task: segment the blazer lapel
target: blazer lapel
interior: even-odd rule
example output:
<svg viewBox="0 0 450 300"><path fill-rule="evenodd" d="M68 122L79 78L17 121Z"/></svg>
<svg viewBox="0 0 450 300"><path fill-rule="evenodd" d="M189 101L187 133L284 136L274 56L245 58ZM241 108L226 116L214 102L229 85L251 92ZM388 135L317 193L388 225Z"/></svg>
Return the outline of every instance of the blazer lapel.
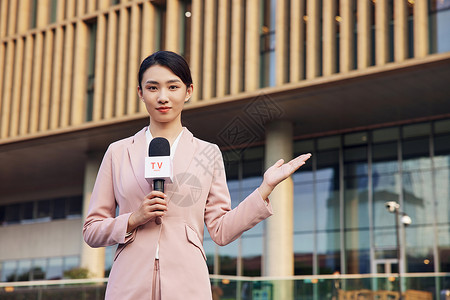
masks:
<svg viewBox="0 0 450 300"><path fill-rule="evenodd" d="M189 168L194 157L194 154L196 150L193 134L185 127L179 141L178 145L173 158L173 184L167 184L165 192L168 197L169 202L174 192L178 189L177 182L184 182L183 178L186 174Z"/></svg>
<svg viewBox="0 0 450 300"><path fill-rule="evenodd" d="M136 133L133 139L133 143L128 147L128 151L133 171L136 179L140 187L145 195L149 194L151 191L151 186L145 178L145 157L149 155L146 152L146 140L145 131L147 127Z"/></svg>

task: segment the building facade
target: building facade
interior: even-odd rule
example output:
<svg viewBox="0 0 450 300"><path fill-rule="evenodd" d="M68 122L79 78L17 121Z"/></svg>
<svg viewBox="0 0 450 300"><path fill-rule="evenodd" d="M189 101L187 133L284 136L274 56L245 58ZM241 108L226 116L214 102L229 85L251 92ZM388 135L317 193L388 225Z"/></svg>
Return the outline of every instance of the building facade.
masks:
<svg viewBox="0 0 450 300"><path fill-rule="evenodd" d="M205 233L204 246L211 274L266 276L384 273L396 272L450 272L450 1L446 0L185 0L104 0L86 1L64 0L5 0L0 3L0 281L12 281L62 278L73 268L87 267L93 277L106 277L113 261L115 248L91 249L82 240L81 229L95 178L103 153L111 142L132 135L148 123L148 116L137 95L137 76L140 60L157 50L171 50L182 54L190 64L194 82L194 95L183 111L183 123L198 137L218 144L223 152L233 208L260 183L264 170L279 158L289 159L298 154L312 152L312 159L289 179L282 183L271 196L275 214L228 246L218 248ZM409 227L400 226L400 261L396 253L395 217L384 208L387 201L396 201L413 220Z"/></svg>

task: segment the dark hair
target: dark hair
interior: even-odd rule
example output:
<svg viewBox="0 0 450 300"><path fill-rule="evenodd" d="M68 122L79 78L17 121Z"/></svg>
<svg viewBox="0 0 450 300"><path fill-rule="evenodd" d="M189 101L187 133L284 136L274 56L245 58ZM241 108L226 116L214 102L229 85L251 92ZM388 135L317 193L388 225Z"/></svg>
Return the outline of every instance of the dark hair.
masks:
<svg viewBox="0 0 450 300"><path fill-rule="evenodd" d="M188 64L184 58L178 54L170 51L158 51L149 56L142 61L139 71L138 76L139 87L142 91L142 80L144 72L149 68L154 65L158 65L163 66L168 68L177 76L181 79L184 84L188 87L192 84L192 79L190 69Z"/></svg>

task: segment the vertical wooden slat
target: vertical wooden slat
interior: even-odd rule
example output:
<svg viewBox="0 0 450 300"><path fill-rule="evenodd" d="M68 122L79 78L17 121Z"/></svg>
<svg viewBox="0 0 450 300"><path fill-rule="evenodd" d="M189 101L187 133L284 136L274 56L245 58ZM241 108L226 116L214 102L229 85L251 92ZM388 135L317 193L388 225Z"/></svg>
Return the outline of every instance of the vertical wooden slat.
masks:
<svg viewBox="0 0 450 300"><path fill-rule="evenodd" d="M31 90L31 83L33 68L32 70L33 62L33 51L34 41L32 35L27 35L25 42L25 51L23 59L24 63L22 83L21 90L22 88L22 98L20 110L20 119L19 134L22 135L28 133L29 125L30 102Z"/></svg>
<svg viewBox="0 0 450 300"><path fill-rule="evenodd" d="M304 46L304 23L303 16L305 15L305 11L304 2L300 0L291 0L291 16L290 21L291 25L290 32L290 82L297 82L301 80L304 76L303 72L303 68Z"/></svg>
<svg viewBox="0 0 450 300"><path fill-rule="evenodd" d="M93 120L96 121L100 120L102 117L104 96L105 68L106 37L107 26L106 17L104 14L98 15L97 26L96 46L95 69L95 79L93 107Z"/></svg>
<svg viewBox="0 0 450 300"><path fill-rule="evenodd" d="M52 67L53 45L54 35L52 30L47 30L45 34L45 43L43 65L42 85L41 104L40 114L39 121L39 131L44 131L48 129L49 125L49 116L50 100L52 81Z"/></svg>
<svg viewBox="0 0 450 300"><path fill-rule="evenodd" d="M7 31L10 36L14 35L16 33L17 15L17 9L18 1L16 0L12 0L14 1L8 1L9 5L8 8L8 29Z"/></svg>
<svg viewBox="0 0 450 300"><path fill-rule="evenodd" d="M89 33L87 24L82 21L78 21L76 24L76 35L75 46L74 61L73 80L71 114L71 125L78 125L83 123L86 119L85 101L87 93L87 66L89 50Z"/></svg>
<svg viewBox="0 0 450 300"><path fill-rule="evenodd" d="M243 0L232 0L231 32L231 40L230 63L231 63L230 70L230 94L237 94L243 90L243 82L244 50L244 38L243 36L245 24L244 23L244 4Z"/></svg>
<svg viewBox="0 0 450 300"><path fill-rule="evenodd" d="M86 10L86 5L85 1L76 1L76 16L83 16L81 15L85 14ZM90 2L94 2L95 1L91 0Z"/></svg>
<svg viewBox="0 0 450 300"><path fill-rule="evenodd" d="M6 67L5 59L6 45L8 44L1 42L0 45L0 108L4 107L2 105L2 104L4 100L3 97L3 91L4 79ZM2 117L2 113L0 110L0 138L1 136L1 131L2 123L1 119Z"/></svg>
<svg viewBox="0 0 450 300"><path fill-rule="evenodd" d="M14 69L12 99L11 115L10 136L13 137L18 135L18 129L20 112L21 96L21 90L23 71L23 63L24 41L21 37L16 42L16 50L14 62Z"/></svg>
<svg viewBox="0 0 450 300"><path fill-rule="evenodd" d="M1 38L5 37L7 32L8 18L8 2L10 1L0 1L0 38Z"/></svg>
<svg viewBox="0 0 450 300"><path fill-rule="evenodd" d="M63 66L62 89L60 119L60 125L62 128L67 127L70 123L70 113L71 105L72 87L73 65L73 56L74 34L74 26L75 25L71 24L66 25L64 45L64 59Z"/></svg>
<svg viewBox="0 0 450 300"><path fill-rule="evenodd" d="M46 26L49 22L49 14L51 10L50 7L51 3L50 0L40 0L38 1L37 2L37 10L36 21L36 25L38 28Z"/></svg>
<svg viewBox="0 0 450 300"><path fill-rule="evenodd" d="M17 17L17 32L22 33L26 32L29 28L30 26L31 14L36 12L31 11L32 7L31 6L30 0L16 0L18 3L18 11L19 13Z"/></svg>
<svg viewBox="0 0 450 300"><path fill-rule="evenodd" d="M190 66L193 80L194 84L194 91L190 101L193 103L197 101L201 98L202 83L201 76L201 68L202 46L203 14L202 12L203 8L203 0L192 0L192 14L191 19L192 23L191 46Z"/></svg>
<svg viewBox="0 0 450 300"><path fill-rule="evenodd" d="M127 103L127 114L133 114L137 112L137 106L138 102L137 91L138 82L137 81L139 66L139 38L140 15L139 8L136 4L131 7L130 40L130 44L128 60L128 72L127 97L126 95Z"/></svg>
<svg viewBox="0 0 450 300"><path fill-rule="evenodd" d="M90 13L95 12L97 7L96 8L97 2L96 4L97 0L93 1L88 1L87 6L87 12Z"/></svg>
<svg viewBox="0 0 450 300"><path fill-rule="evenodd" d="M425 57L429 51L428 14L428 1L422 0L416 0L414 6L414 57L419 58Z"/></svg>
<svg viewBox="0 0 450 300"><path fill-rule="evenodd" d="M146 22L143 20L154 20L156 16L156 10L154 6L149 2L144 2L142 5L142 17L143 23L142 21L141 44L141 51L140 58L141 56L141 61L151 54L155 51L155 22ZM139 105L139 111L143 113L146 109L144 105Z"/></svg>
<svg viewBox="0 0 450 300"><path fill-rule="evenodd" d="M128 37L129 27L128 29L129 19L128 11L125 7L120 10L119 23L118 45L117 62L117 72L115 85L116 89L115 112L115 116L119 117L124 115L125 111L125 100L127 88L127 73L128 51Z"/></svg>
<svg viewBox="0 0 450 300"><path fill-rule="evenodd" d="M43 45L43 34L40 32L36 34L35 43L35 48L33 60L34 61L33 70L33 75L31 104L30 123L30 133L34 133L38 131L39 118L40 98L41 93L42 71Z"/></svg>
<svg viewBox="0 0 450 300"><path fill-rule="evenodd" d="M307 5L307 33L306 66L306 79L313 79L319 75L319 66L320 62L319 49L319 41L320 37L319 26L319 5L318 1L314 0L308 0Z"/></svg>
<svg viewBox="0 0 450 300"><path fill-rule="evenodd" d="M108 8L110 4L110 0L98 0L98 4L99 10L103 10Z"/></svg>
<svg viewBox="0 0 450 300"><path fill-rule="evenodd" d="M65 17L66 1L64 0L62 0L57 1L57 15L56 17L57 21L62 21L66 18Z"/></svg>
<svg viewBox="0 0 450 300"><path fill-rule="evenodd" d="M180 0L166 0L166 30L166 34L165 49L170 51L179 52L179 36L181 33L179 32L180 24ZM213 2L215 1L210 1Z"/></svg>
<svg viewBox="0 0 450 300"><path fill-rule="evenodd" d="M376 37L375 42L375 51L376 65L384 65L388 61L389 47L388 9L388 0L378 0L375 4L375 33Z"/></svg>
<svg viewBox="0 0 450 300"><path fill-rule="evenodd" d="M259 80L260 76L259 72L260 54L260 26L259 17L260 5L258 0L247 0L246 4L245 45L245 91L251 91L255 90L259 88Z"/></svg>
<svg viewBox="0 0 450 300"><path fill-rule="evenodd" d="M336 73L336 13L337 5L336 0L329 0L323 2L323 75L326 76Z"/></svg>
<svg viewBox="0 0 450 300"><path fill-rule="evenodd" d="M354 59L353 46L354 48L353 27L354 22L353 19L353 0L340 0L340 12L341 16L340 33L340 72L344 73L349 71L354 68L353 57Z"/></svg>
<svg viewBox="0 0 450 300"><path fill-rule="evenodd" d="M5 73L3 93L3 100L1 114L1 138L5 138L9 136L10 122L10 118L11 98L13 87L13 79L15 50L16 46L14 40L10 40L6 47L5 69Z"/></svg>
<svg viewBox="0 0 450 300"><path fill-rule="evenodd" d="M64 29L61 27L57 27L55 34L55 43L53 57L52 86L50 112L51 110L50 121L50 129L55 129L59 127L61 106L61 89L62 83L61 79L62 77L63 61L64 39Z"/></svg>
<svg viewBox="0 0 450 300"><path fill-rule="evenodd" d="M394 1L394 61L399 62L404 61L408 55L408 16L407 5L406 1Z"/></svg>
<svg viewBox="0 0 450 300"><path fill-rule="evenodd" d="M216 95L217 97L221 97L228 93L227 89L229 80L229 66L230 62L229 57L229 45L230 35L229 28L230 6L230 0L219 0L218 15L217 57L216 80L217 84Z"/></svg>
<svg viewBox="0 0 450 300"><path fill-rule="evenodd" d="M66 0L66 8L65 6L66 14L66 19L69 19L75 17L76 9L76 0Z"/></svg>
<svg viewBox="0 0 450 300"><path fill-rule="evenodd" d="M276 71L275 69L276 77L276 85L281 85L287 82L289 68L288 63L288 31L288 21L289 19L287 13L287 0L278 0L276 4L276 26L275 30L276 32L275 39L276 45L275 49L276 63Z"/></svg>
<svg viewBox="0 0 450 300"><path fill-rule="evenodd" d="M215 56L216 34L216 22L216 1L205 1L205 14L204 37L204 44L203 67L203 100L208 100L214 97L215 85L215 62L216 54Z"/></svg>
<svg viewBox="0 0 450 300"><path fill-rule="evenodd" d="M117 45L117 16L115 11L110 11L108 19L107 46L106 67L105 90L104 115L105 119L112 118L114 113L115 87L116 71L117 53L116 49Z"/></svg>
<svg viewBox="0 0 450 300"><path fill-rule="evenodd" d="M371 13L370 11L371 7L371 3L366 0L358 0L357 5L358 18L357 29L357 61L358 69L364 69L370 66L371 60L371 55L370 57L371 49Z"/></svg>

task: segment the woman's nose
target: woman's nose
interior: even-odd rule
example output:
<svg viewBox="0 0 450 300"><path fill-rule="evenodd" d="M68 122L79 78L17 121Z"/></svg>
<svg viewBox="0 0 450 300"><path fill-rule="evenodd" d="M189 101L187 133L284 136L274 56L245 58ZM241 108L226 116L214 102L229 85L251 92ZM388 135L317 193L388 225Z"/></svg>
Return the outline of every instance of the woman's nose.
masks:
<svg viewBox="0 0 450 300"><path fill-rule="evenodd" d="M163 90L162 90L159 95L158 99L157 99L159 103L167 103L168 101L167 93Z"/></svg>

